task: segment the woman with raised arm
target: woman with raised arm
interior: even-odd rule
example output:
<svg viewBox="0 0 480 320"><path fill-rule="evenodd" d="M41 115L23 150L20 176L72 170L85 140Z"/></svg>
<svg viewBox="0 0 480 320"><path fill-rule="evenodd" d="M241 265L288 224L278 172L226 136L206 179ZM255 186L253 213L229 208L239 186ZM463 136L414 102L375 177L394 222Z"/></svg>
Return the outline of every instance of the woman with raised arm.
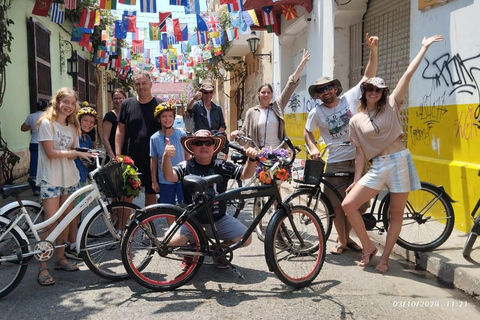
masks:
<svg viewBox="0 0 480 320"><path fill-rule="evenodd" d="M265 83L261 84L257 92L259 104L247 111L244 124L240 130L236 130L231 133L231 138L236 139L238 135L246 136L254 140L256 144L259 148L268 147L274 149L280 145L286 136L284 116L283 112L291 96L297 87L300 75L303 69L310 57L308 51L304 49L301 61L293 74L289 78L286 85L281 94L276 100L272 102L273 89L271 84Z"/></svg>
<svg viewBox="0 0 480 320"><path fill-rule="evenodd" d="M427 38L423 38L421 49L412 61L391 95L383 79L377 77L367 80L362 86L362 96L360 100L359 113L352 117L350 121L350 139L356 149L354 182L347 189L348 194L341 205L363 246L363 254L359 266L368 267L378 250L368 237L364 223L358 209L364 202L372 198L386 186L390 192L390 221L384 251L375 269L379 272L384 273L388 271L388 261L394 245L401 231L405 205L410 191L421 189L420 182L410 153L402 141L403 134L399 110L409 85L410 80L431 44L443 40L443 35L437 35ZM366 161L371 161L371 166L367 173L362 177L363 171Z"/></svg>

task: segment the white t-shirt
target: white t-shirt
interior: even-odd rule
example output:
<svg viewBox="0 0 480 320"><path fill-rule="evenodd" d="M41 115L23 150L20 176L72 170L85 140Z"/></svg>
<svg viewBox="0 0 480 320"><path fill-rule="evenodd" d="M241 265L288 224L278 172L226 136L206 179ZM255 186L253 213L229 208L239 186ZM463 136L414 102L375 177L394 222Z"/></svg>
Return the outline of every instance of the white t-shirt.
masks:
<svg viewBox="0 0 480 320"><path fill-rule="evenodd" d="M52 185L58 187L66 188L78 184L79 180L79 173L77 168L73 159L64 158L56 159L51 159L47 156L41 143L39 143L39 152L36 181L38 185L43 180ZM75 126L71 125L63 126L56 122L53 122L53 129L51 122L47 119L43 119L40 125L38 139L39 142L46 141L53 141L53 148L56 150L70 150L79 146L79 138Z"/></svg>
<svg viewBox="0 0 480 320"><path fill-rule="evenodd" d="M360 83L349 90L339 98L339 102L337 106L333 108L326 107L323 103L317 106L309 112L308 118L305 127L307 131L312 132L318 127L323 138L326 144L334 143L328 150L327 162L333 163L355 159L355 147L351 146L343 146L335 145L349 140L349 122L353 115L358 112L359 99L361 96Z"/></svg>
<svg viewBox="0 0 480 320"><path fill-rule="evenodd" d="M273 111L269 107L266 109L260 108L260 114L258 122L258 129L260 141L260 144L265 147L269 147L273 149L279 146L281 142L277 134L279 130L279 120Z"/></svg>
<svg viewBox="0 0 480 320"><path fill-rule="evenodd" d="M32 134L30 143L38 143L38 130L36 129L36 125L40 117L43 113L45 111L35 111L37 112L28 115L25 121L25 124L29 126L31 129L31 134Z"/></svg>

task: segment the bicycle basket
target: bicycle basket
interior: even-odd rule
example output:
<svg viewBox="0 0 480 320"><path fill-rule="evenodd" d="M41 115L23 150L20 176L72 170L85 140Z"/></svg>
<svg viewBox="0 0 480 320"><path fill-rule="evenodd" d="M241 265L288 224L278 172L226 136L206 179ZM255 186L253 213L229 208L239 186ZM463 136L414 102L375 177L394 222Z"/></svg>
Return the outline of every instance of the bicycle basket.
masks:
<svg viewBox="0 0 480 320"><path fill-rule="evenodd" d="M315 185L319 183L322 177L324 170L325 166L325 162L322 160L305 160L305 165L303 169L303 177L301 174L301 168L297 167L298 177L296 180L294 177L294 181L296 182L308 184Z"/></svg>
<svg viewBox="0 0 480 320"><path fill-rule="evenodd" d="M113 162L106 165L100 169L94 176L94 178L99 188L106 197L120 198L127 195L127 193L123 186L123 180L122 175L123 171L121 162Z"/></svg>

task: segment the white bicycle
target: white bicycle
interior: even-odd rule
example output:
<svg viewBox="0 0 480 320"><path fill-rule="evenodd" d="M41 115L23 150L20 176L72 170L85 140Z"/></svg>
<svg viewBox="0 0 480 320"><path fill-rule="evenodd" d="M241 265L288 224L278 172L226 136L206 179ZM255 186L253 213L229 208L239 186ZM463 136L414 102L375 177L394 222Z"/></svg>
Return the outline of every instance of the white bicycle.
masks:
<svg viewBox="0 0 480 320"><path fill-rule="evenodd" d="M97 168L89 173L92 182L73 193L52 217L44 221L34 222L31 216L37 219L42 214L32 214L34 209L42 209L37 207L37 203L32 203L20 200L20 194L31 188L28 184L4 186L0 186L0 194L4 197L14 197L17 201L19 209L10 204L7 211L2 208L4 213L9 213L10 220L5 216L0 216L0 299L15 289L25 275L28 263L32 257L39 261L47 261L53 256L55 248L64 247L69 244L54 244L55 240L63 230L67 228L71 221L93 202L97 203L96 207L86 214L78 229L76 245L77 251L82 257L89 269L99 276L109 280L121 280L129 277L122 263L120 247L121 237L118 232L118 221L124 221L126 217L130 217L139 207L131 203L125 202L115 202L109 203L103 198L108 197L121 199L123 193L121 163L113 162L106 164L101 164L97 156L96 160ZM55 227L52 227L75 199L82 194L86 194L85 198L76 205ZM39 234L48 228L53 228L50 234L45 240L41 240ZM79 148L78 151L90 152L105 155L105 151Z"/></svg>

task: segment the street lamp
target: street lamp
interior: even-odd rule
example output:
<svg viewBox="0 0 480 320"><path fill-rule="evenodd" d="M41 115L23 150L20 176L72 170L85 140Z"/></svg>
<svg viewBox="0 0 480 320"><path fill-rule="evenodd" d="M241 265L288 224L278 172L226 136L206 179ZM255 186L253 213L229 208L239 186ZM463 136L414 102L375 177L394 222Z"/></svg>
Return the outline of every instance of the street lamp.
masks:
<svg viewBox="0 0 480 320"><path fill-rule="evenodd" d="M253 54L254 57L259 57L263 59L264 57L268 59L271 64L271 52L264 54L256 54L255 52L257 51L259 43L260 43L260 38L257 36L255 31L252 31L250 37L246 39L247 42L249 46L250 50Z"/></svg>
<svg viewBox="0 0 480 320"><path fill-rule="evenodd" d="M67 74L73 77L77 75L78 71L78 66L77 51L73 49L73 46L70 41L64 40L60 37L59 43L60 59L60 73L64 72L65 56L66 52L70 52L72 53L71 57L67 59Z"/></svg>

